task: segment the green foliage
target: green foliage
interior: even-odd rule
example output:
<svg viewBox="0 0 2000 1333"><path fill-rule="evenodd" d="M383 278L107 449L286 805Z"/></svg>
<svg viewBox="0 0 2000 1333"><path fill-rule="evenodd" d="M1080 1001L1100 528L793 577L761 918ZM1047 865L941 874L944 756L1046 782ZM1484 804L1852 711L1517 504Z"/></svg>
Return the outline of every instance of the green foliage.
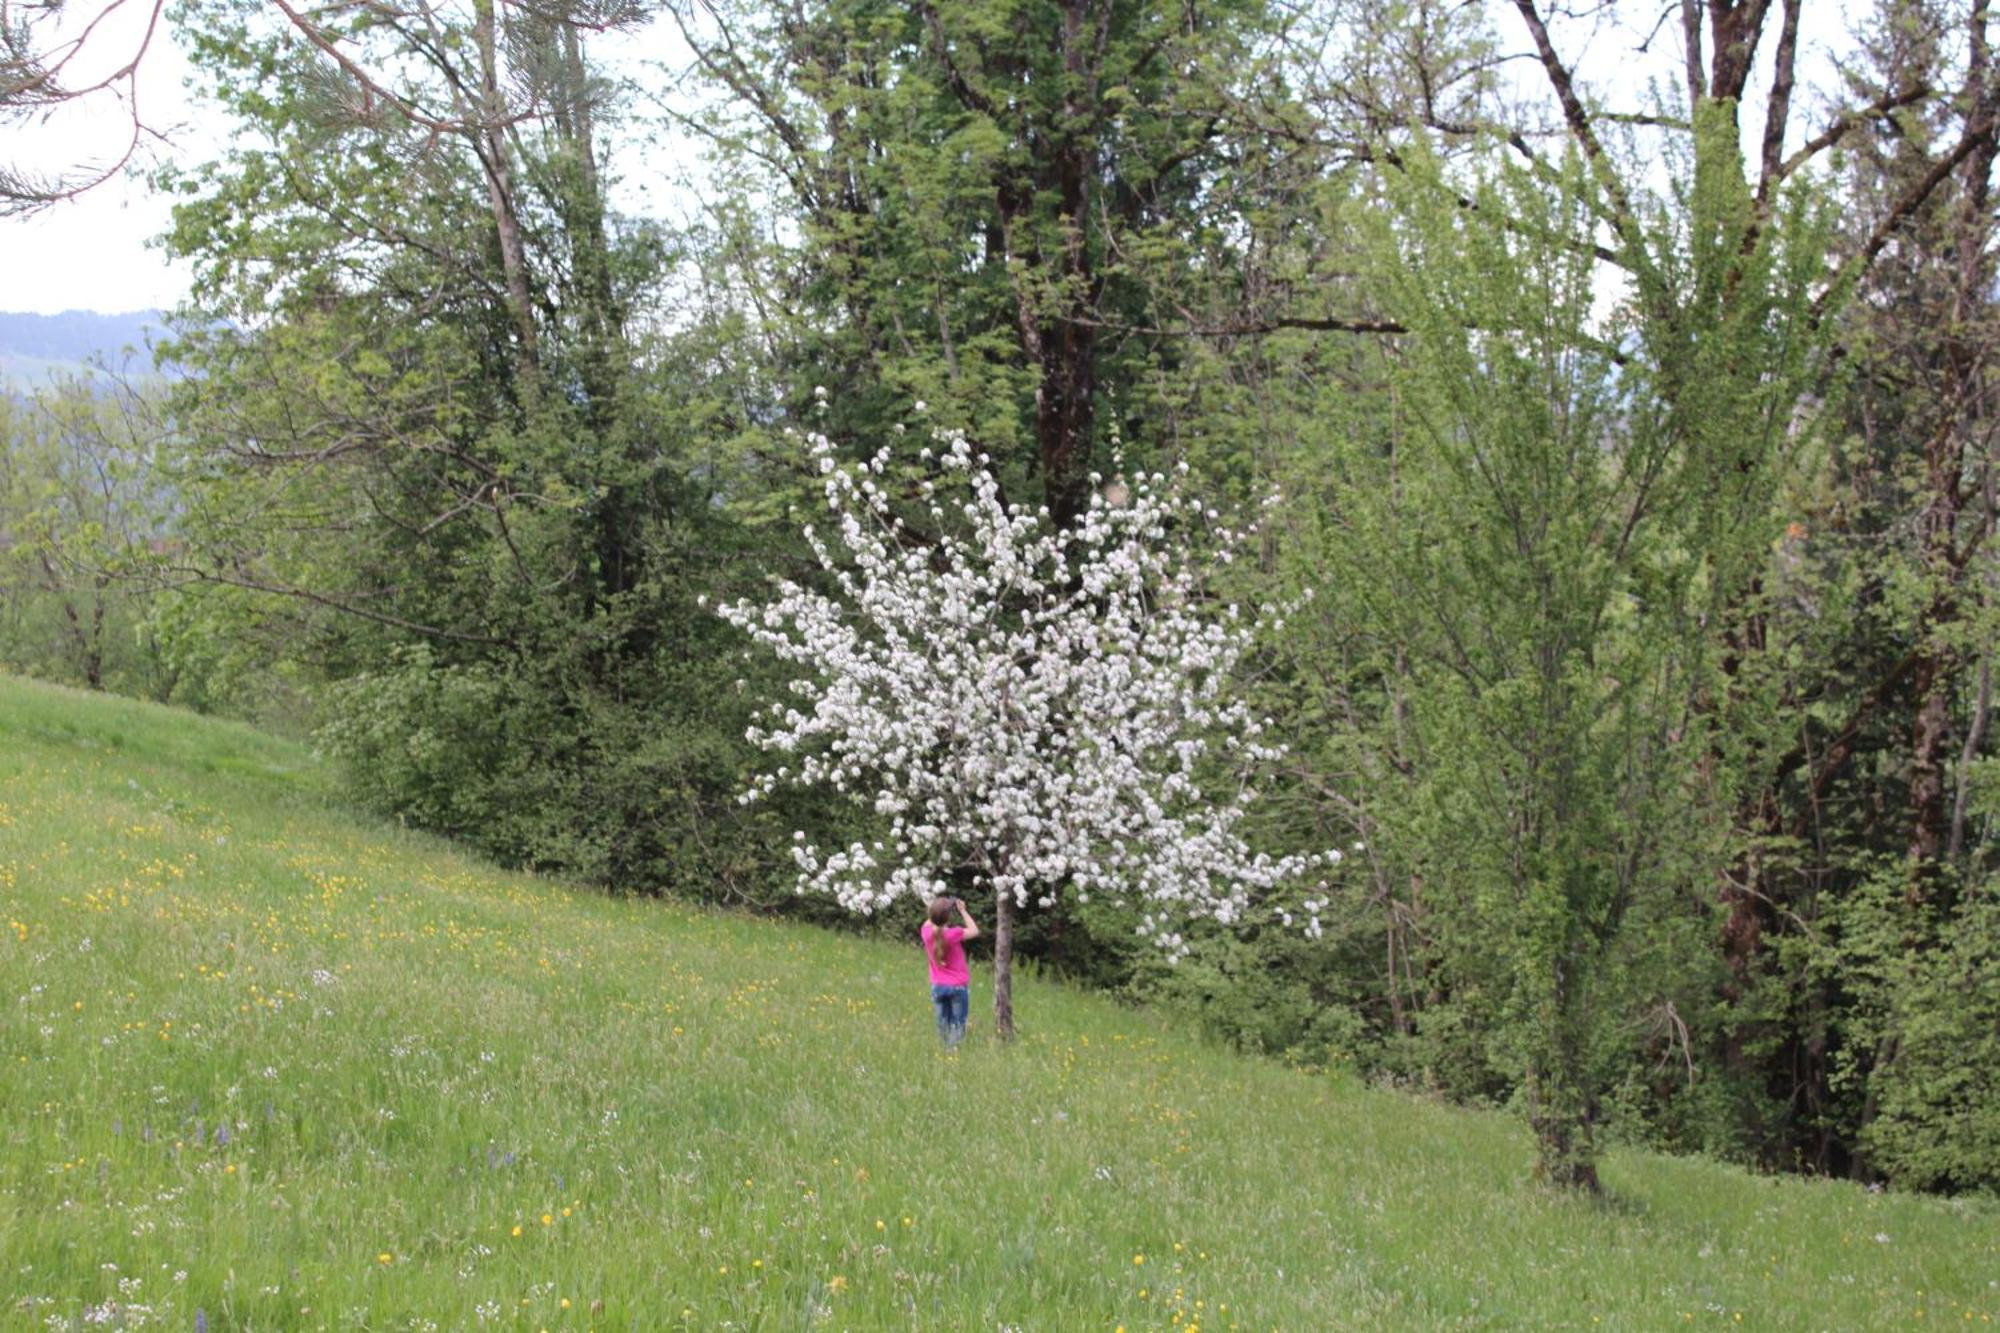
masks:
<svg viewBox="0 0 2000 1333"><path fill-rule="evenodd" d="M1282 87L1283 73L1261 44L1279 20L1260 2L1186 6L1151 0L1107 0L1078 31L1060 7L1009 0L951 0L919 9L840 0L784 15L756 3L704 6L698 42L720 105L718 120L694 128L710 137L731 202L707 247L721 280L751 284L758 331L774 348L769 391L795 418L809 411L815 386L837 388L823 427L832 438L881 441L923 400L937 424L967 431L1000 465L1013 492L1041 492L1053 505L1076 488L1116 431L1138 458L1227 419L1204 404L1189 414L1179 370L1203 351L1191 341L1153 336L1197 311L1221 325L1235 319L1251 281L1238 234L1282 231L1258 185L1312 169L1277 156L1257 125L1230 116L1251 93ZM1056 414L1083 436L1071 477L1050 475Z"/></svg>
<svg viewBox="0 0 2000 1333"><path fill-rule="evenodd" d="M1834 1083L1858 1108L1860 1145L1871 1167L1897 1184L1922 1189L1993 1192L2000 1184L2000 1119L1994 1113L2000 1078L2000 898L1991 882L1971 887L1951 905L1911 903L1909 879L1900 860L1884 858L1876 871L1846 893L1823 918L1824 939L1809 956L1815 978L1837 984L1844 999L1826 1018L1835 1061Z"/></svg>
<svg viewBox="0 0 2000 1333"><path fill-rule="evenodd" d="M1174 965L1143 952L1135 958L1130 988L1148 1002L1184 1017L1208 1035L1238 1050L1271 1054L1298 1065L1330 1070L1365 1071L1383 1069L1382 1038L1361 1013L1368 997L1366 973L1352 952L1271 923L1256 931L1221 932L1202 928L1189 932L1190 957Z"/></svg>
<svg viewBox="0 0 2000 1333"><path fill-rule="evenodd" d="M2000 892L1990 882L1968 895L1961 909L1934 938L1903 952L1884 1025L1895 1044L1869 1080L1877 1116L1862 1130L1862 1145L1874 1164L1898 1184L1915 1188L2000 1192Z"/></svg>
<svg viewBox="0 0 2000 1333"><path fill-rule="evenodd" d="M504 16L524 121L504 136L504 189L487 176L494 147L472 124L445 134L354 112L318 61L257 6L187 5L199 65L220 100L260 129L219 161L162 178L182 198L171 243L199 272L198 313L170 351L195 373L175 395L185 596L160 614L173 649L224 697L251 698L258 648L312 686L319 736L363 805L450 834L511 863L553 869L625 890L774 905L783 849L799 809L745 812L734 801L747 776L735 643L694 602L753 578L784 549L761 525L786 479L742 442L767 443L742 354L742 323L723 312L669 334L648 335L635 311L657 299L674 260L656 227L610 214L595 134L620 114L574 33L538 14ZM382 26L350 33L359 58L400 69L409 97L450 103L481 40L482 9L437 44Z"/></svg>
<svg viewBox="0 0 2000 1333"><path fill-rule="evenodd" d="M384 670L358 673L334 685L329 702L331 717L320 733L320 743L344 768L360 802L425 827L460 836L471 834L496 851L512 850L519 859L523 840L502 825L510 811L494 799L503 792L521 798L532 794L518 789L524 768L532 775L539 767L523 743L539 735L538 718L521 718L506 677L482 667L439 667L425 645L398 650ZM525 800L512 812L513 819L532 818L538 806Z"/></svg>
<svg viewBox="0 0 2000 1333"><path fill-rule="evenodd" d="M168 529L170 504L156 473L165 438L153 391L88 375L60 382L21 399L0 395L0 665L48 678L157 698L169 697L177 683L150 623L147 579Z"/></svg>
<svg viewBox="0 0 2000 1333"><path fill-rule="evenodd" d="M1623 251L1629 304L1606 318L1595 311L1607 274L1593 236L1609 205L1589 164L1573 156L1554 189L1544 173L1510 167L1471 178L1414 150L1384 183L1371 254L1383 301L1410 325L1379 368L1383 386L1368 430L1328 444L1333 466L1312 521L1319 611L1347 668L1336 705L1359 715L1374 753L1356 752L1373 854L1386 859L1366 893L1407 883L1405 947L1423 955L1423 1032L1436 1021L1439 1061L1461 1094L1512 1087L1541 1131L1544 1170L1556 1180L1589 1183L1593 1128L1645 1014L1701 1013L1688 973L1677 974L1649 937L1698 937L1705 915L1681 896L1719 856L1729 810L1714 759L1724 744L1703 701L1715 691L1719 623L1760 567L1772 491L1796 453L1794 410L1814 365L1804 327L1816 233L1798 208L1746 247L1747 195L1727 162L1697 171L1687 212ZM1710 135L1697 155L1725 154L1726 141Z"/></svg>
<svg viewBox="0 0 2000 1333"><path fill-rule="evenodd" d="M792 829L832 818L830 801L795 797L745 810L733 798L748 783L750 759L736 740L749 720L748 693L725 685L700 658L677 673L666 666L658 679L624 681L629 697L563 690L566 662L512 664L511 669L445 663L425 644L396 650L388 668L356 674L332 686L318 738L357 802L410 824L450 834L509 863L556 870L624 892L669 893L687 899L771 908L788 903L789 865L773 853L789 845ZM715 632L702 616L682 627L690 639ZM806 914L831 919L833 910L805 903Z"/></svg>

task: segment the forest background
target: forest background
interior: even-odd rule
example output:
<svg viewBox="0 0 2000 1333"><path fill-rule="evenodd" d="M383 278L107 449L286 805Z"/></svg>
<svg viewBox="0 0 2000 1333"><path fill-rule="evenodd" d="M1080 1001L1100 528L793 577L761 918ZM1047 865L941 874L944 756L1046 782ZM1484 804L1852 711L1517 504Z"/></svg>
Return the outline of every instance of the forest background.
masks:
<svg viewBox="0 0 2000 1333"><path fill-rule="evenodd" d="M289 5L286 0L181 0L154 10L238 134L212 161L157 165L151 184L177 200L167 246L197 277L157 357L171 375L52 384L0 402L0 664L313 734L365 804L520 864L608 886L845 923L832 904L793 895L792 833L851 840L874 816L830 794L738 801L765 764L744 732L783 677L703 604L759 596L772 576L816 577L799 525L817 485L796 430L821 429L854 459L906 437L912 486L932 427L966 432L996 461L1009 497L1075 522L1115 453L1148 470L1186 463L1208 507L1243 517L1275 490L1256 555L1219 575L1216 596L1284 606L1242 680L1290 748L1252 831L1273 854L1346 848L1317 937L1290 926L1275 899L1233 925L1191 928L1175 965L1137 938L1135 908L1067 900L1022 917L1019 950L1088 984L1185 1011L1241 1046L1530 1115L1551 1178L1587 1186L1603 1138L1953 1192L2000 1187L2000 788L1992 740L1996 100L1986 0L1890 0L1857 17L1837 60L1802 61L1805 0L1685 0L1652 13L1488 5L1040 0ZM0 45L0 112L26 121L89 91L49 31L17 25ZM659 154L701 144L703 185L681 217L650 216L619 183L678 175ZM0 191L25 210L88 187L93 176L6 172ZM675 59L639 71L597 53L638 30L672 32Z"/></svg>

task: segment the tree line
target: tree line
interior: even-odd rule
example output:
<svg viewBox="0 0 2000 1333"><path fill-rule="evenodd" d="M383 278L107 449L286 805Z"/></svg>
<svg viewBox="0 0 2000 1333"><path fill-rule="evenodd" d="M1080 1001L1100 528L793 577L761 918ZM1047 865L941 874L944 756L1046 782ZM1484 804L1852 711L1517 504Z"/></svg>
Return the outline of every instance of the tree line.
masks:
<svg viewBox="0 0 2000 1333"><path fill-rule="evenodd" d="M977 442L1007 502L1080 523L1115 449L1147 469L1183 464L1221 526L1280 496L1214 594L1288 607L1236 669L1286 755L1245 833L1276 856L1346 848L1313 935L1287 926L1278 900L1186 932L1175 964L1138 942L1134 910L1094 895L1022 914L1017 948L1094 984L1188 1009L1230 1041L1528 1115L1550 1179L1588 1188L1606 1137L1928 1189L2000 1184L2000 926L1992 753L1995 86L1986 0L1883 0L1820 79L1805 0L1682 0L1630 35L1524 0L1481 7L1132 0L704 0L294 8L282 0L180 0L166 19L241 134L223 158L155 170L178 201L167 245L198 273L163 388L53 391L5 407L3 658L20 668L311 728L365 802L508 859L610 885L831 918L831 904L791 895L793 831L844 847L878 818L826 790L737 799L769 767L745 736L785 677L705 606L824 577L798 527L819 482L797 424L856 461L900 449L911 542L931 541L916 445L934 426ZM8 34L0 103L26 115L71 92L28 27ZM620 205L672 142L704 152L686 218ZM1679 44L1667 77L1640 88L1610 53ZM642 29L678 55L640 73L605 56ZM21 207L72 187L0 176Z"/></svg>

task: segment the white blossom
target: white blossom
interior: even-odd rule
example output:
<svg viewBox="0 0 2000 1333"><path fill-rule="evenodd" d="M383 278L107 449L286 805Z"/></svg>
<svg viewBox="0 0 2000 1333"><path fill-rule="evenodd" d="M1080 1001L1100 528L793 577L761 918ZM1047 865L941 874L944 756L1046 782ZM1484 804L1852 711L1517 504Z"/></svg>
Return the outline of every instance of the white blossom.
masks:
<svg viewBox="0 0 2000 1333"><path fill-rule="evenodd" d="M1284 754L1267 719L1231 693L1232 675L1261 620L1205 601L1202 573L1180 534L1213 532L1224 562L1246 534L1221 528L1181 491L1187 469L1117 478L1097 488L1075 528L1055 531L1045 513L1006 506L986 460L962 435L940 432L920 457L946 476L923 484L918 499L941 530L929 545L906 541L882 483L887 450L856 468L841 468L826 436L807 437L830 523L803 532L828 582L825 592L780 580L772 600L721 605L717 613L803 672L746 733L752 742L791 761L755 779L744 799L755 801L784 784L831 788L858 798L889 822L885 843L825 850L793 834L799 891L829 894L850 910L868 914L904 896L931 896L956 868L1019 903L1051 904L1065 885L1145 907L1138 931L1175 956L1187 947L1178 925L1196 917L1228 923L1332 856L1252 854L1237 828L1254 798L1256 769ZM1306 903L1307 930L1317 935L1323 899ZM1213 797L1201 779L1227 776L1228 795Z"/></svg>

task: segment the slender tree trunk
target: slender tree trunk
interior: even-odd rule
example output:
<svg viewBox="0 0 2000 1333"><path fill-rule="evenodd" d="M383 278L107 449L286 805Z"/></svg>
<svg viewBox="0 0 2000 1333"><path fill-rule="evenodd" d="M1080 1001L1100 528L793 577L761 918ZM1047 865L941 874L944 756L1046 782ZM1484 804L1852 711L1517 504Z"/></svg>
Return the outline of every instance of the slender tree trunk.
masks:
<svg viewBox="0 0 2000 1333"><path fill-rule="evenodd" d="M1538 1142L1537 1176L1552 1186L1595 1194L1602 1190L1596 1168L1594 1099L1585 1081L1580 1002L1571 963L1558 963L1548 1020L1552 1027L1543 1036L1544 1049L1530 1064L1527 1079L1530 1124Z"/></svg>
<svg viewBox="0 0 2000 1333"><path fill-rule="evenodd" d="M1911 873L1909 889L1913 902L1926 896L1925 888L1936 872L1947 834L1947 771L1955 748L1951 712L1959 675L1956 652L1939 647L1927 653L1916 674L1915 689L1918 702L1913 725L1909 802L1909 843L1907 851ZM1935 621L1947 623L1957 618L1948 603L1932 608Z"/></svg>
<svg viewBox="0 0 2000 1333"><path fill-rule="evenodd" d="M994 950L994 1016L996 1036L1003 1041L1011 1041L1015 1034L1013 1014L1012 987L1013 936L1015 905L1011 893L1003 891L996 895Z"/></svg>
<svg viewBox="0 0 2000 1333"><path fill-rule="evenodd" d="M1926 461L1927 501L1918 519L1919 553L1934 590L1918 630L1921 655L1915 674L1909 797L1908 898L1914 907L1936 892L1953 825L1948 790L1954 756L1954 714L1966 661L1953 633L1962 618L1967 566L1977 541L1960 541L1968 455L1987 428L1990 347L1982 327L1990 298L1992 268L1987 251L1993 226L1988 205L1996 149L1993 90L1987 86L1986 2L1979 0L1971 15L1966 101L1972 115L1988 122L1985 137L1965 160L1953 240L1957 269L1941 357L1945 373L1942 418L1928 443Z"/></svg>
<svg viewBox="0 0 2000 1333"><path fill-rule="evenodd" d="M85 660L86 677L91 690L103 691L104 636L103 632L109 575L99 574L95 580L95 597L92 609L91 625Z"/></svg>
<svg viewBox="0 0 2000 1333"><path fill-rule="evenodd" d="M561 34L561 51L566 83L553 120L567 147L567 163L574 178L564 182L565 235L570 247L574 289L584 299L577 316L586 334L593 381L586 386L595 400L614 396L625 323L615 291L600 172L595 160L593 107L590 93L589 72L575 28L564 24Z"/></svg>
<svg viewBox="0 0 2000 1333"><path fill-rule="evenodd" d="M36 553L49 588L57 597L68 624L70 635L77 647L79 665L91 690L102 690L101 626L103 613L101 594L95 610L92 628L87 630L73 600L68 594L56 565L45 550Z"/></svg>
<svg viewBox="0 0 2000 1333"><path fill-rule="evenodd" d="M1990 649L1982 658L1974 709L1959 764L1958 783L1946 856L1950 863L1957 864L1962 852L1971 786L1971 767L1981 751L1990 715L1992 696L1992 659Z"/></svg>
<svg viewBox="0 0 2000 1333"><path fill-rule="evenodd" d="M506 120L499 82L495 0L475 0L475 30L481 77L479 117L481 123L474 142L487 184L508 296L508 306L517 337L518 391L526 407L538 396L539 353L528 281L524 244L517 215L506 141Z"/></svg>
<svg viewBox="0 0 2000 1333"><path fill-rule="evenodd" d="M1702 60L1701 7L1697 0L1679 0L1683 34L1686 85L1689 106L1697 105L1707 96L1707 82Z"/></svg>
<svg viewBox="0 0 2000 1333"><path fill-rule="evenodd" d="M1594 1194L1601 1193L1591 1126L1580 1090L1555 1071L1539 1071L1530 1075L1531 1124L1537 1137L1537 1176L1552 1186Z"/></svg>

